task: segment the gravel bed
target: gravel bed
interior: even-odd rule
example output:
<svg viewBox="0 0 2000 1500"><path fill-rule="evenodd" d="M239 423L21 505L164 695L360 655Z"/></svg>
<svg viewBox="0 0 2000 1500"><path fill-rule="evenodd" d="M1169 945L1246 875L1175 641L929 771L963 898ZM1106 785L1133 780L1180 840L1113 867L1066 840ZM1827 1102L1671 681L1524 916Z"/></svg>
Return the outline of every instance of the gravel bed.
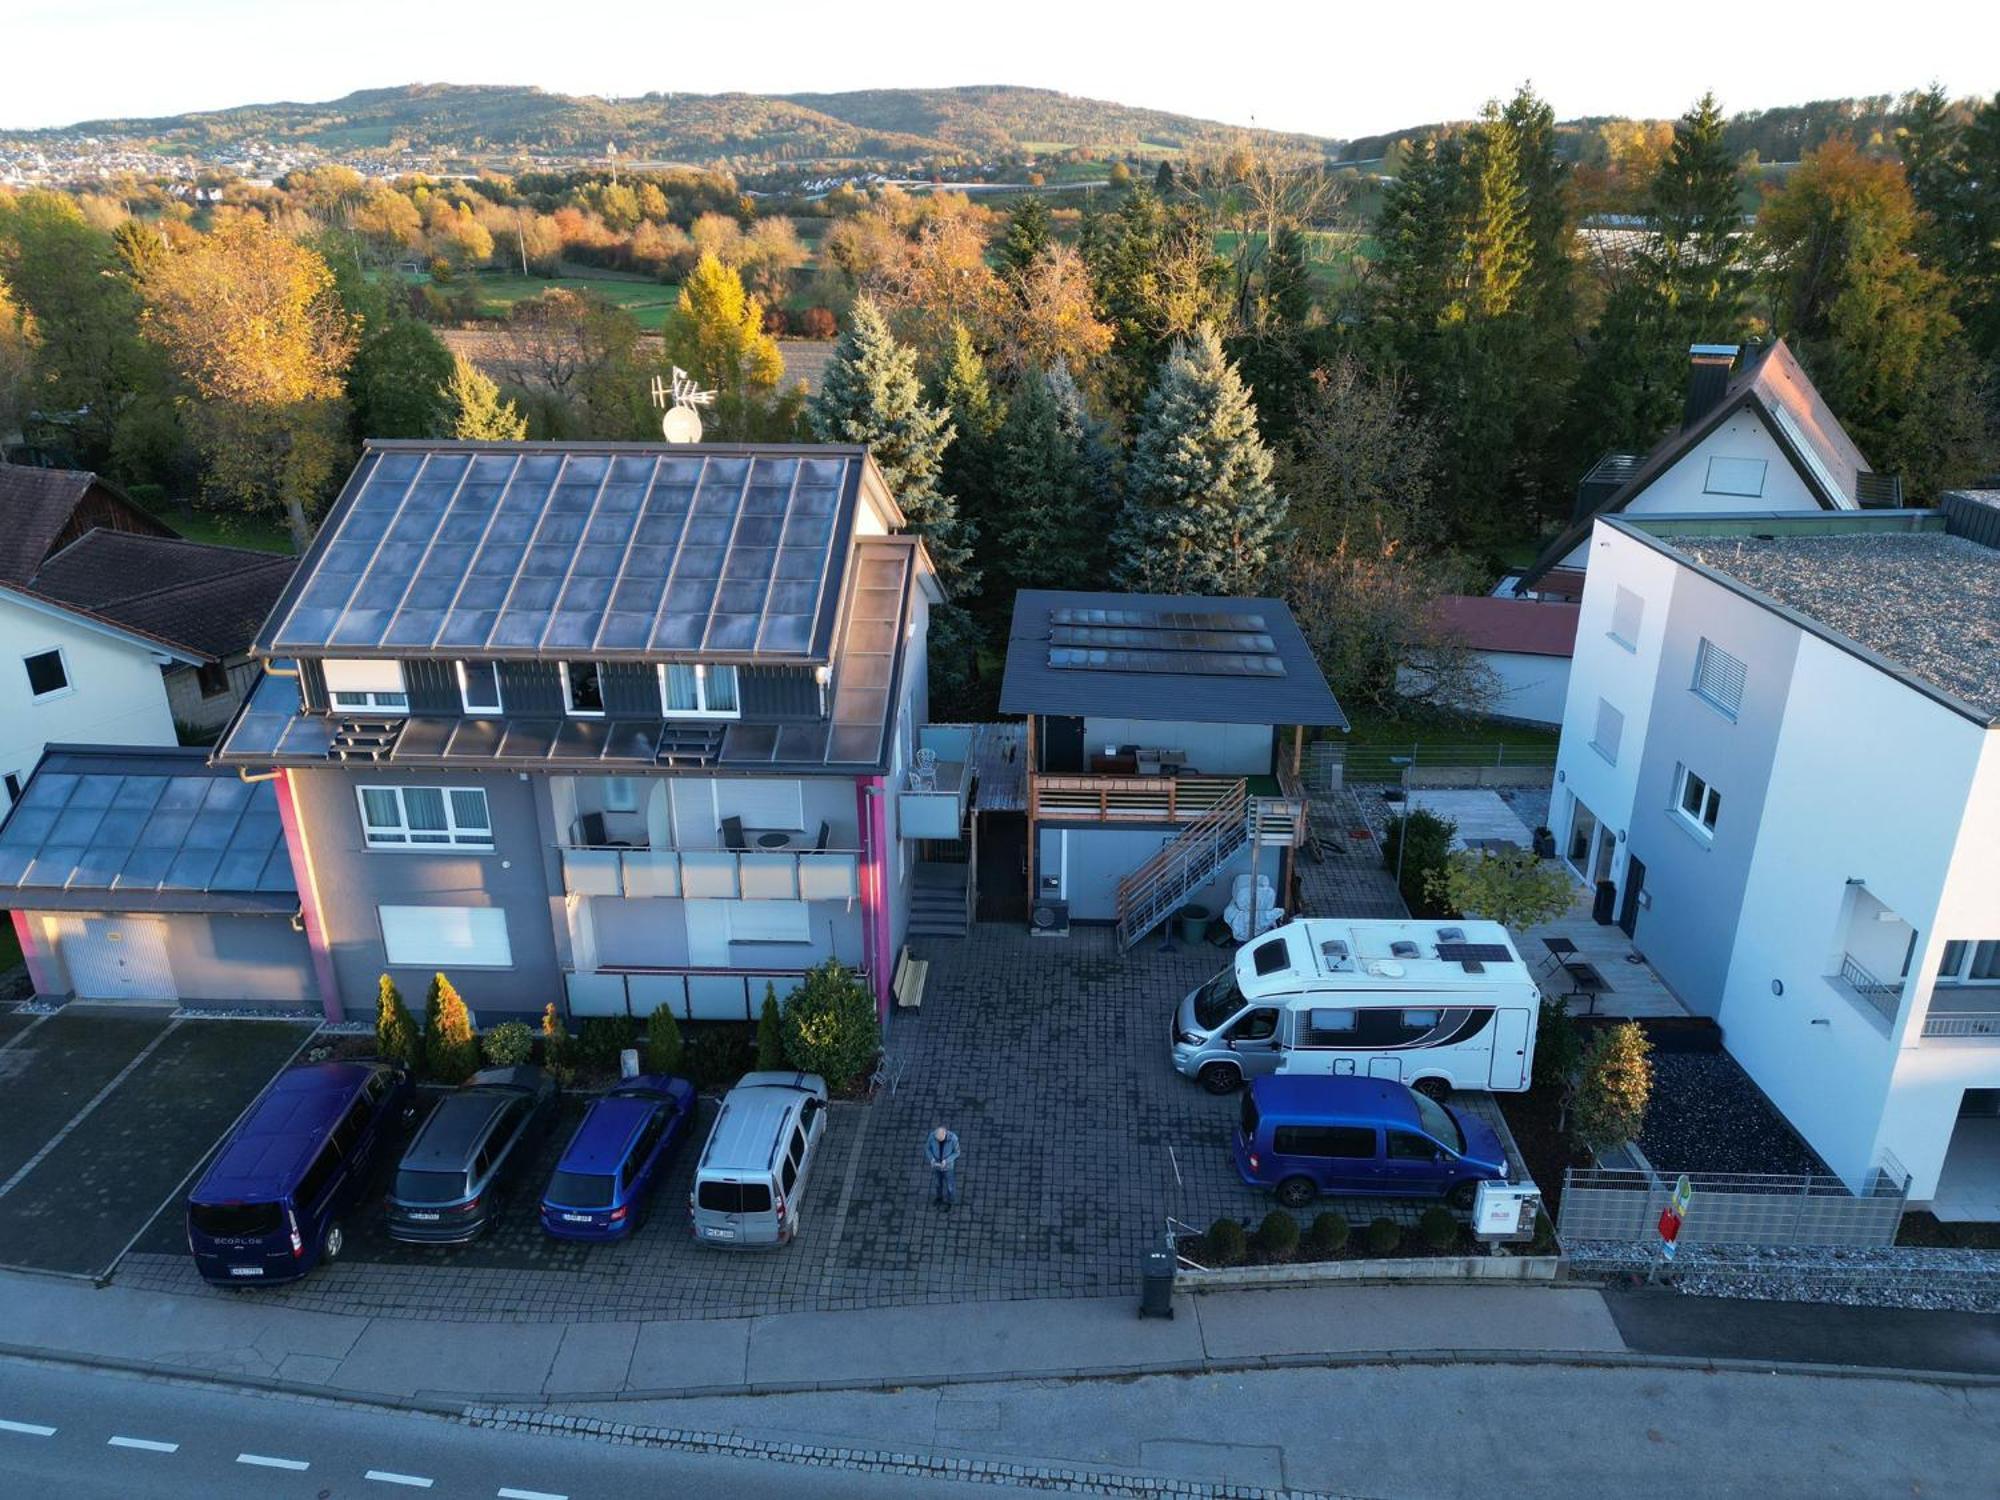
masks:
<svg viewBox="0 0 2000 1500"><path fill-rule="evenodd" d="M1768 1102L1741 1067L1725 1053L1653 1053L1654 1086L1639 1143L1647 1158L1661 1172L1703 1171L1733 1173L1828 1173L1828 1168Z"/></svg>
<svg viewBox="0 0 2000 1500"><path fill-rule="evenodd" d="M1955 1249L1786 1247L1716 1244L1683 1246L1668 1275L1675 1290L1692 1295L1971 1312L2000 1312L2000 1252ZM1653 1246L1581 1240L1565 1246L1572 1273L1611 1276L1646 1272L1660 1263Z"/></svg>

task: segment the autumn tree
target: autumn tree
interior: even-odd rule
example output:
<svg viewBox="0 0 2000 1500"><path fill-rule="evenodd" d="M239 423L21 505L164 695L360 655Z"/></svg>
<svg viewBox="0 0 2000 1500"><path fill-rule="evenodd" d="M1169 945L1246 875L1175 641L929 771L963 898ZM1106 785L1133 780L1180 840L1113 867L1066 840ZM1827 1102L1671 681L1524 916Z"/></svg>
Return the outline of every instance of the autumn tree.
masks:
<svg viewBox="0 0 2000 1500"><path fill-rule="evenodd" d="M1126 196L1114 214L1087 216L1080 245L1095 288L1098 312L1113 331L1113 343L1100 371L1103 388L1117 410L1134 411L1142 403L1166 354L1176 341L1192 337L1204 321L1220 326L1228 314L1228 265L1216 254L1211 226L1201 205L1181 199L1165 205L1148 188L1136 189Z"/></svg>
<svg viewBox="0 0 2000 1500"><path fill-rule="evenodd" d="M343 454L346 413L342 377L354 351L354 337L325 261L311 249L279 237L255 218L238 218L150 269L143 282L142 332L162 349L192 395L190 423L207 461L206 492L218 502L251 511L282 510L301 551L311 538L311 515L325 497Z"/></svg>
<svg viewBox="0 0 2000 1500"><path fill-rule="evenodd" d="M446 420L440 435L470 441L520 441L527 436L527 424L513 402L502 399L498 387L463 354L453 356L451 377L438 390Z"/></svg>
<svg viewBox="0 0 2000 1500"><path fill-rule="evenodd" d="M1616 1149L1641 1135L1652 1086L1651 1043L1636 1022L1628 1020L1598 1031L1586 1047L1571 1107L1570 1132L1577 1147L1599 1155Z"/></svg>
<svg viewBox="0 0 2000 1500"><path fill-rule="evenodd" d="M1097 317L1090 275L1077 249L1054 241L1046 246L1009 281L1014 303L999 319L998 336L1008 364L1016 370L1042 369L1061 361L1076 369L1091 369L1113 345L1113 329Z"/></svg>
<svg viewBox="0 0 2000 1500"><path fill-rule="evenodd" d="M746 292L740 276L711 253L705 253L680 290L676 317L666 336L668 360L690 371L703 386L716 391L714 410L718 435L746 437L784 375L784 362L774 339L763 331L763 303Z"/></svg>

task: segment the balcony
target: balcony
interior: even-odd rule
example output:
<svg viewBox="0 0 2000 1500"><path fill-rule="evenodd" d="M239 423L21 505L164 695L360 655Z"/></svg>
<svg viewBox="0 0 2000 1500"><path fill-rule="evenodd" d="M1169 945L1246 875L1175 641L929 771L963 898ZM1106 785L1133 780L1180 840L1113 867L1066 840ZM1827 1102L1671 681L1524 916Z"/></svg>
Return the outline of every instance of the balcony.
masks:
<svg viewBox="0 0 2000 1500"><path fill-rule="evenodd" d="M682 967L600 969L592 971L565 970L563 977L570 1013L578 1018L605 1015L646 1016L666 1004L679 1019L689 1021L755 1021L768 984L783 999L805 979L806 969L756 969L722 970ZM866 985L868 972L864 968L855 972Z"/></svg>
<svg viewBox="0 0 2000 1500"><path fill-rule="evenodd" d="M860 851L829 849L686 850L559 845L565 893L573 895L633 898L705 900L851 900L858 897Z"/></svg>
<svg viewBox="0 0 2000 1500"><path fill-rule="evenodd" d="M1218 777L1193 774L1172 776L1039 774L1030 777L1030 816L1037 820L1116 824L1166 823L1183 825L1194 822L1247 788L1260 841L1275 846L1294 844L1304 836L1308 801L1289 776Z"/></svg>
<svg viewBox="0 0 2000 1500"><path fill-rule="evenodd" d="M1921 1035L1927 1039L1956 1039L2000 1043L2000 986L1986 985L1940 985L1934 988Z"/></svg>
<svg viewBox="0 0 2000 1500"><path fill-rule="evenodd" d="M906 773L906 785L898 790L898 833L906 839L958 840L964 827L971 782L968 766L961 760L938 759L933 762L921 763Z"/></svg>
<svg viewBox="0 0 2000 1500"><path fill-rule="evenodd" d="M1837 974L1828 977L1832 986L1846 997L1872 1021L1885 1030L1893 1027L1900 1008L1903 987L1901 981L1891 982L1880 979L1850 954L1844 954Z"/></svg>

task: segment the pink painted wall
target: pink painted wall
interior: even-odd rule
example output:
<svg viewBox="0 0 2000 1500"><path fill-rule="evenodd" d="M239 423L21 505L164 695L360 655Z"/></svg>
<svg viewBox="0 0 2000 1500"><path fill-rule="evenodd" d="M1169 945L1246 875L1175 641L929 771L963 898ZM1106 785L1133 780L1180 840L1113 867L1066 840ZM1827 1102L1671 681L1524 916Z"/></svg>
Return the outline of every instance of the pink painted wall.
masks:
<svg viewBox="0 0 2000 1500"><path fill-rule="evenodd" d="M283 769L277 773L277 799L288 853L300 899L302 920L324 1013L329 1021L340 1022L344 1015L325 929L309 845L303 834L291 773Z"/></svg>
<svg viewBox="0 0 2000 1500"><path fill-rule="evenodd" d="M9 913L31 982L38 996L60 993L50 974L46 955L40 947L32 922L27 914L18 910Z"/></svg>

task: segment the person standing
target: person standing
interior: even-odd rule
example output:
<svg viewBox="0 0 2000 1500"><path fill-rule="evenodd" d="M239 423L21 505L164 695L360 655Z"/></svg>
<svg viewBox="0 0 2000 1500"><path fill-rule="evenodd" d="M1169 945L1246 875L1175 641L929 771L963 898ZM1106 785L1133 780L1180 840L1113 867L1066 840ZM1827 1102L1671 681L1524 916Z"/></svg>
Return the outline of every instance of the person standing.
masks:
<svg viewBox="0 0 2000 1500"><path fill-rule="evenodd" d="M957 1135L945 1126L939 1125L926 1142L926 1158L933 1172L934 1186L934 1202L941 1211L949 1212L956 1201L956 1168L960 1155L960 1144Z"/></svg>

